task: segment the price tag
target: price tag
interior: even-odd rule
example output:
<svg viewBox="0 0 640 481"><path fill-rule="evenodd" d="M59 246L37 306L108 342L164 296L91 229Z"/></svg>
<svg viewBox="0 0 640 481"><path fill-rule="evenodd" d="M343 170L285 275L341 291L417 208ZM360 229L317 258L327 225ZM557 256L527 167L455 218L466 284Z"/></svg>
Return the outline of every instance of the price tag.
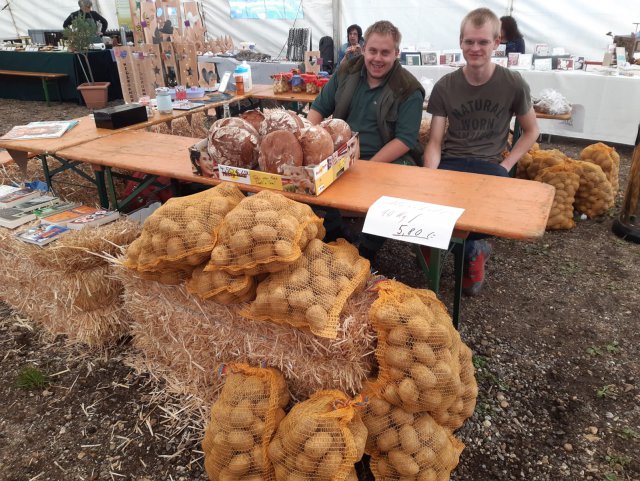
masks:
<svg viewBox="0 0 640 481"><path fill-rule="evenodd" d="M397 240L443 249L447 249L452 235L455 224L465 209L384 196L376 201L368 210L363 227L363 232Z"/></svg>

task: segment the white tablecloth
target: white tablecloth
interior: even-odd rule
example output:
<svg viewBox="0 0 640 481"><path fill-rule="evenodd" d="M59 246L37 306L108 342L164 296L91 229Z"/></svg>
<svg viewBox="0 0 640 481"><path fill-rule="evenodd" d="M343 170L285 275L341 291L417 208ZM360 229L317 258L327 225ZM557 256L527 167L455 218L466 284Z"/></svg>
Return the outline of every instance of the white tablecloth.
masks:
<svg viewBox="0 0 640 481"><path fill-rule="evenodd" d="M607 142L634 145L640 122L640 77L605 76L600 74L581 71L519 71L530 86L532 95L536 96L545 88L555 89L565 96L573 105L572 117L571 121L537 120L542 133ZM408 66L407 69L419 79L424 77L436 80L455 69L447 66Z"/></svg>
<svg viewBox="0 0 640 481"><path fill-rule="evenodd" d="M271 75L281 72L287 72L294 68L300 68L300 64L293 62L247 62L251 67L252 78L253 84L272 84ZM197 62L208 62L216 64L218 74L221 78L225 71L233 72L240 62L234 58L200 55Z"/></svg>

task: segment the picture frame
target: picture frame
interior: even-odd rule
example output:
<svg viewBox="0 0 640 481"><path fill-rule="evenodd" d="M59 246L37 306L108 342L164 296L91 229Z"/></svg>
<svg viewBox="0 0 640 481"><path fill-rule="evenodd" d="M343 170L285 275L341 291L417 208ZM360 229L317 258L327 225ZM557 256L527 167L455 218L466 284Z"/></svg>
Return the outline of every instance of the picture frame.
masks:
<svg viewBox="0 0 640 481"><path fill-rule="evenodd" d="M421 53L410 53L406 55L406 59L405 61L407 66L418 66L422 65L421 57Z"/></svg>
<svg viewBox="0 0 640 481"><path fill-rule="evenodd" d="M518 66L518 64L520 53L516 52L512 52L508 54L508 67L514 67Z"/></svg>
<svg viewBox="0 0 640 481"><path fill-rule="evenodd" d="M571 58L561 58L559 59L558 60L557 69L560 70L574 70L574 60Z"/></svg>
<svg viewBox="0 0 640 481"><path fill-rule="evenodd" d="M426 52L421 52L421 57L422 65L438 65L439 63L439 52L435 51L424 51Z"/></svg>

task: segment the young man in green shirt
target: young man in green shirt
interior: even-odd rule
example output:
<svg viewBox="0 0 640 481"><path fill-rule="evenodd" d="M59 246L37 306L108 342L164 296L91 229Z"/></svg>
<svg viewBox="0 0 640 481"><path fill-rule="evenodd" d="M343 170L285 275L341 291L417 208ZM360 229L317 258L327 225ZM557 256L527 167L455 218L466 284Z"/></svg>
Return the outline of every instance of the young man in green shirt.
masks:
<svg viewBox="0 0 640 481"><path fill-rule="evenodd" d="M354 132L359 132L360 159L381 162L415 165L421 162L421 148L418 137L425 91L415 77L400 65L398 59L401 34L390 21L378 21L367 29L364 36L364 51L362 55L342 64L312 104L307 118L313 124L319 123L328 116L345 120ZM383 238L363 234L359 247L362 256L372 259L384 242ZM325 219L328 241L340 234L341 221L337 212L329 212Z"/></svg>

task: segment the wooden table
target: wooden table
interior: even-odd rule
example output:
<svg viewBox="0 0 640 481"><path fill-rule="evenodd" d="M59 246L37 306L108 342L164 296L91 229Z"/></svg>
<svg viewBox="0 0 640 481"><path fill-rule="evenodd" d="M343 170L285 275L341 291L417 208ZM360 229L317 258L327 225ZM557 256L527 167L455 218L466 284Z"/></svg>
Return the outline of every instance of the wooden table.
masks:
<svg viewBox="0 0 640 481"><path fill-rule="evenodd" d="M258 100L259 104L263 100L270 100L280 102L289 102L297 104L295 110L299 112L302 104L311 103L314 101L318 94L309 94L305 92L298 93L286 92L278 94L273 94L273 85L253 85L252 90L248 94L250 98Z"/></svg>
<svg viewBox="0 0 640 481"><path fill-rule="evenodd" d="M454 236L460 239L456 264L453 318L456 325L459 317L462 274L462 254L465 239L469 232L473 232L515 239L531 239L543 236L554 195L554 188L546 184L525 180L439 170L359 160L319 196L282 192L286 196L300 202L365 214L373 203L383 195L463 208L464 212L456 224ZM58 155L73 160L86 162L104 170L114 207L119 207L113 186L112 169L132 170L146 173L136 191L146 188L159 176L208 185L218 185L220 180L193 175L188 148L195 143L194 139L141 131L127 131L61 150ZM439 278L440 260L439 253L436 260L432 254L432 262L438 263L429 279L429 286L437 292L437 283L433 277ZM242 191L257 192L262 188L243 184L236 184Z"/></svg>

